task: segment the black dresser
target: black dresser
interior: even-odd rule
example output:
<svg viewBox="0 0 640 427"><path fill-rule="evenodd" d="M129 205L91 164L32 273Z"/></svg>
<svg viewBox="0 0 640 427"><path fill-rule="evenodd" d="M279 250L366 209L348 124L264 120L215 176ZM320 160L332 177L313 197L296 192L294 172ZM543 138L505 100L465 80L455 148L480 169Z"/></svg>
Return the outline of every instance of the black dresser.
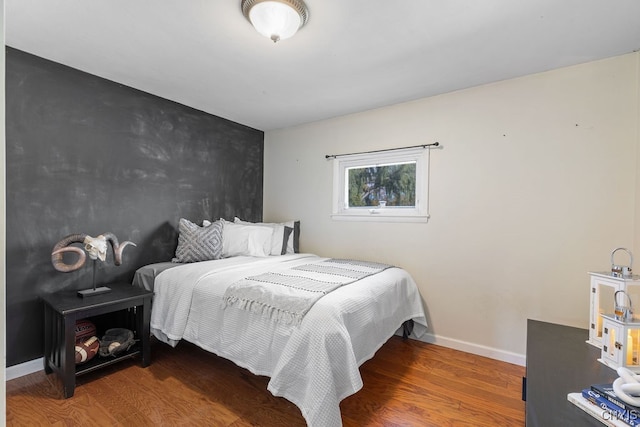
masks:
<svg viewBox="0 0 640 427"><path fill-rule="evenodd" d="M588 330L533 320L528 320L527 327L526 376L524 392L526 401L526 427L573 427L590 426L603 427L601 423L567 400L568 393L578 393L592 384L613 382L618 376L614 370L597 361L601 350L585 342L589 338Z"/></svg>

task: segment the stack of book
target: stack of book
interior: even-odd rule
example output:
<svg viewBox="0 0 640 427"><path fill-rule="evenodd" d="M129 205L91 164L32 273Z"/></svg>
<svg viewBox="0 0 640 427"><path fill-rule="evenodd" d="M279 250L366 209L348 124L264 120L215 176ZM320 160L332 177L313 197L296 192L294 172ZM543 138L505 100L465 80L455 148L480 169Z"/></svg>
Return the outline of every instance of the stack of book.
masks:
<svg viewBox="0 0 640 427"><path fill-rule="evenodd" d="M596 405L600 408L599 415L603 421L621 421L628 425L633 427L640 426L640 407L629 405L617 397L613 390L612 384L596 384L587 389L582 390L582 397L588 401Z"/></svg>

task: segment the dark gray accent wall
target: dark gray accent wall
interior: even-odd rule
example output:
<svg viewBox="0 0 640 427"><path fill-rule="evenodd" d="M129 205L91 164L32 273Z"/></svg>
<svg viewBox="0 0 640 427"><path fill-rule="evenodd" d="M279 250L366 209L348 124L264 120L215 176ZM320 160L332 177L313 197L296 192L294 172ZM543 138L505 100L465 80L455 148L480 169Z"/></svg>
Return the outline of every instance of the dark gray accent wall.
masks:
<svg viewBox="0 0 640 427"><path fill-rule="evenodd" d="M125 247L122 266L116 267L110 252L106 262L96 262L96 283L100 285L115 281L130 282L136 269L144 264L171 260L177 243L177 224L181 217L196 221L237 216L256 222L262 218L263 132L7 47L6 54L6 225L7 229L6 314L6 354L8 367L43 356L43 310L39 295L63 290L84 289L92 286L92 260L78 271L64 274L53 269L51 262L51 250L55 243L68 234L84 233L94 236L111 231L121 240L134 241L138 247Z"/></svg>

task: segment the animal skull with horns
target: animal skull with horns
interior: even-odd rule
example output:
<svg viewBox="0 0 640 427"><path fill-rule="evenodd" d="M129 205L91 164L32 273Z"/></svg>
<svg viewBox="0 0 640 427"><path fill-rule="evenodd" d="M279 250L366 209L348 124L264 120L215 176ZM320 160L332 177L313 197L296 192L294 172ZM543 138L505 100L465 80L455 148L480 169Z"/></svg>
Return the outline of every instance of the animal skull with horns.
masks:
<svg viewBox="0 0 640 427"><path fill-rule="evenodd" d="M114 262L116 266L121 265L123 249L128 245L136 246L134 242L125 241L120 244L116 236L112 233L107 232L96 237L92 237L86 234L72 234L65 237L54 246L51 256L53 266L57 271L64 272L69 272L74 271L82 267L86 261L86 257L85 250L93 260L99 259L105 262L107 249L107 241L111 244L114 254ZM65 264L63 260L63 254L66 252L73 252L79 255L79 259L74 264ZM84 249L74 246L70 246L74 243L83 243Z"/></svg>

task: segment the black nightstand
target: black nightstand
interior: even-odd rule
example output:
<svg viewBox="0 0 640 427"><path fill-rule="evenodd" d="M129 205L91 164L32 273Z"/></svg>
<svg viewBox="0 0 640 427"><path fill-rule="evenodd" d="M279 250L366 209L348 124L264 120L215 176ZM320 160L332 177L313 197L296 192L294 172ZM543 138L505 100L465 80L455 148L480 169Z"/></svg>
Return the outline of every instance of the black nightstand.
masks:
<svg viewBox="0 0 640 427"><path fill-rule="evenodd" d="M83 298L79 297L76 291L61 292L43 296L44 306L44 369L47 374L56 372L63 381L65 399L74 395L76 376L87 373L122 360L140 355L143 368L150 364L150 319L152 292L124 283L105 285L111 288L110 292ZM118 325L133 330L137 343L128 351L116 357L95 357L91 360L82 364L75 365L75 325L77 320L121 311L125 315L126 325Z"/></svg>

